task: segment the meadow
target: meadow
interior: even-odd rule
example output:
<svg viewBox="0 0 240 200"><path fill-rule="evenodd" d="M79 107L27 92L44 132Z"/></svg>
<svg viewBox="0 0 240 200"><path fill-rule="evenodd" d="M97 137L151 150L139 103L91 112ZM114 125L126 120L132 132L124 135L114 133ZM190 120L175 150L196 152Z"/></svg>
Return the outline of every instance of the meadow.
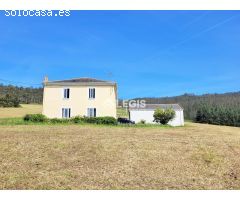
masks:
<svg viewBox="0 0 240 200"><path fill-rule="evenodd" d="M3 118L12 118L23 117L27 114L37 114L42 112L42 105L38 104L21 104L21 107L17 108L12 107L10 108L1 108L0 106L0 119Z"/></svg>
<svg viewBox="0 0 240 200"><path fill-rule="evenodd" d="M42 125L5 125L3 122L0 126L0 189L240 189L240 128L199 124L187 122L186 126L173 128L160 126L144 127L132 126L128 127L88 125L50 125L46 124ZM16 118L15 113L19 116L25 112L15 110L11 116ZM8 108L5 110L1 109L0 114L6 116Z"/></svg>

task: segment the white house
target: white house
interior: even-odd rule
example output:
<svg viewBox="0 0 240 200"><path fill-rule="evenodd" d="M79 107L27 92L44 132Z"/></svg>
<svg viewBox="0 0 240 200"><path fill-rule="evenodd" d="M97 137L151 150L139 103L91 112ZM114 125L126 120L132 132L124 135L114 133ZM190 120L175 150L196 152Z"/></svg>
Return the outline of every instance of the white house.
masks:
<svg viewBox="0 0 240 200"><path fill-rule="evenodd" d="M66 80L53 81L49 81L47 77L45 77L44 84L43 109L43 114L50 118L70 118L76 116L101 117L106 116L110 116L116 118L117 116L116 108L117 104L117 84L114 82L105 81L92 78L78 78Z"/></svg>
<svg viewBox="0 0 240 200"><path fill-rule="evenodd" d="M175 112L175 118L168 123L169 125L174 126L183 126L184 124L184 119L183 108L177 104L147 104L143 107L141 107L137 105L129 107L129 116L130 120L135 121L136 124L142 120L145 120L147 124L148 123L156 123L154 122L154 118L153 116L154 112L157 108L166 109L172 108Z"/></svg>

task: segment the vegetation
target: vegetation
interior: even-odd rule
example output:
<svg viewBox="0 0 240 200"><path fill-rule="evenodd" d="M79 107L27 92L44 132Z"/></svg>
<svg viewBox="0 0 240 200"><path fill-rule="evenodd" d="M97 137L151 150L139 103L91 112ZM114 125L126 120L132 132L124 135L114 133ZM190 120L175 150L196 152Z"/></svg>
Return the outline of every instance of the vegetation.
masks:
<svg viewBox="0 0 240 200"><path fill-rule="evenodd" d="M20 102L18 98L16 97L18 96L12 95L6 94L8 95L3 96L5 97L0 97L0 107L20 107Z"/></svg>
<svg viewBox="0 0 240 200"><path fill-rule="evenodd" d="M0 84L0 98L2 98L8 95L17 97L20 103L23 104L31 104L29 103L37 104L41 104L43 99L43 88L22 87L19 87L11 85L6 85Z"/></svg>
<svg viewBox="0 0 240 200"><path fill-rule="evenodd" d="M195 121L201 123L206 123L210 124L223 125L240 127L240 109L239 107L235 108L230 108L221 106L213 105L202 105L197 111Z"/></svg>
<svg viewBox="0 0 240 200"><path fill-rule="evenodd" d="M171 97L151 98L145 97L147 98L138 98L135 100L142 100L142 99L146 100L146 103L153 104L160 104L158 103L164 104L168 104L179 103L184 109L184 115L185 119L190 120L195 120L197 111L201 108L203 104L206 105L215 105L223 107L227 109L239 109L240 107L240 92L233 92L235 93L215 94L196 95L192 94L186 94L179 96ZM121 101L119 101L119 104L122 105Z"/></svg>
<svg viewBox="0 0 240 200"><path fill-rule="evenodd" d="M172 109L165 109L167 110L160 109L156 109L153 116L154 117L154 121L158 123L160 123L164 125L166 124L175 117L175 111Z"/></svg>
<svg viewBox="0 0 240 200"><path fill-rule="evenodd" d="M115 118L106 116L107 117L84 117L78 116L68 119L56 119L58 118L49 119L45 116L41 114L28 114L24 117L24 121L35 122L44 122L56 124L57 123L82 123L99 124L111 125L115 125L117 124L117 120Z"/></svg>
<svg viewBox="0 0 240 200"><path fill-rule="evenodd" d="M107 117L109 116L103 117L82 117L78 116L71 119L76 123L85 123L100 124L112 125L116 125L117 124L117 120L113 117Z"/></svg>
<svg viewBox="0 0 240 200"><path fill-rule="evenodd" d="M47 122L48 120L48 119L45 115L39 114L28 114L24 117L24 121L37 122Z"/></svg>
<svg viewBox="0 0 240 200"><path fill-rule="evenodd" d="M139 123L140 124L146 124L146 120L142 119L141 119Z"/></svg>
<svg viewBox="0 0 240 200"><path fill-rule="evenodd" d="M67 126L37 125L0 126L0 155L1 159L0 176L0 189L240 189L240 147L240 128L188 123L187 127L171 128L139 128L135 126L126 127L116 126L96 126L92 124L81 126L72 124Z"/></svg>

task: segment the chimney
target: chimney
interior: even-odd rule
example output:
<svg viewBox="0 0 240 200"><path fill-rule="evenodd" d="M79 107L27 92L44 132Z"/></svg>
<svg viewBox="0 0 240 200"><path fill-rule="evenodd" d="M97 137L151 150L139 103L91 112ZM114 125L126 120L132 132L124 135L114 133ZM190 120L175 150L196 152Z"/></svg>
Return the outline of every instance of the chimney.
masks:
<svg viewBox="0 0 240 200"><path fill-rule="evenodd" d="M45 76L44 79L43 83L46 84L48 81L48 76Z"/></svg>

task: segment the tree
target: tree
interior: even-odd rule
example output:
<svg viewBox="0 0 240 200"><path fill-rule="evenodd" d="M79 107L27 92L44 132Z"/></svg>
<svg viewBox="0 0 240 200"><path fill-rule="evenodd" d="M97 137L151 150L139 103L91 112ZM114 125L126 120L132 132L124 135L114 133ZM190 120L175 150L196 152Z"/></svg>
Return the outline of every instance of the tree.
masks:
<svg viewBox="0 0 240 200"><path fill-rule="evenodd" d="M167 110L160 109L156 109L153 116L154 117L154 121L158 123L160 123L164 125L166 124L175 117L175 111L172 109L165 109Z"/></svg>
<svg viewBox="0 0 240 200"><path fill-rule="evenodd" d="M1 98L0 99L0 107L20 107L20 102L18 98L14 95L12 95L6 94L6 96Z"/></svg>

